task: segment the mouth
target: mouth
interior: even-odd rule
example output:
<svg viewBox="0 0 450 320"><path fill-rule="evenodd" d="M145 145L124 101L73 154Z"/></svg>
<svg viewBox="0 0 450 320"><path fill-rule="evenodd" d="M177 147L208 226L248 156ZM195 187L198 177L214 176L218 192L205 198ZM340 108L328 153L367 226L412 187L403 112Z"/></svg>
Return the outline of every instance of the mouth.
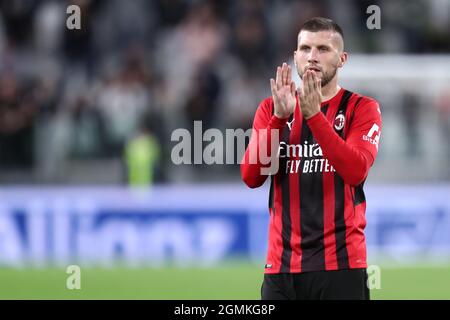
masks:
<svg viewBox="0 0 450 320"><path fill-rule="evenodd" d="M309 70L317 72L321 72L320 68L316 67L309 67L305 70Z"/></svg>

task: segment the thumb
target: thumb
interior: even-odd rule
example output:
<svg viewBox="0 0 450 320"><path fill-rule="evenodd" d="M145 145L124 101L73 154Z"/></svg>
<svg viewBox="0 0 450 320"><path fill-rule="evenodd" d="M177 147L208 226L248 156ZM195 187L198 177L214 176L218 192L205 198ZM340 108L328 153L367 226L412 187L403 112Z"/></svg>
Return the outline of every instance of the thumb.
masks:
<svg viewBox="0 0 450 320"><path fill-rule="evenodd" d="M298 96L301 100L304 96L302 87L299 86L296 91L297 91Z"/></svg>

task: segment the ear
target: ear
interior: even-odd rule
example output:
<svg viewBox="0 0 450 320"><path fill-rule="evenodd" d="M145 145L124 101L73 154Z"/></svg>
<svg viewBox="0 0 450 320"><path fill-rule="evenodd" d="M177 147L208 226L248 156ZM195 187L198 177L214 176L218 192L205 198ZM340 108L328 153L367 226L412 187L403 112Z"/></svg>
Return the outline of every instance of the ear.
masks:
<svg viewBox="0 0 450 320"><path fill-rule="evenodd" d="M346 53L345 51L340 54L340 57L338 65L339 68L342 68L346 62L348 58L348 56L347 51Z"/></svg>

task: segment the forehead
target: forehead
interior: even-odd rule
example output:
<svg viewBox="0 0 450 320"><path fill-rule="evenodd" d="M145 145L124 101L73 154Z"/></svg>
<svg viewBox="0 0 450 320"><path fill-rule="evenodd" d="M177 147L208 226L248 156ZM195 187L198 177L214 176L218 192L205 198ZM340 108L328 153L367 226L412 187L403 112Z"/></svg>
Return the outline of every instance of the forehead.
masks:
<svg viewBox="0 0 450 320"><path fill-rule="evenodd" d="M325 45L339 49L343 49L343 42L342 38L339 33L332 31L321 31L315 32L303 30L298 34L298 46L303 45L314 46Z"/></svg>

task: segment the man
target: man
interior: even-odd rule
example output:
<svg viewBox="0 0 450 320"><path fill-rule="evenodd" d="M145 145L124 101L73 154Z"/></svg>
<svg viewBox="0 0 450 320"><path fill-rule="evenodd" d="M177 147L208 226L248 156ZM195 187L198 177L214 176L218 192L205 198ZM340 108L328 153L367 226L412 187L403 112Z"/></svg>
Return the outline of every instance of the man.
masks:
<svg viewBox="0 0 450 320"><path fill-rule="evenodd" d="M366 224L365 213L366 206L363 185L377 154L382 125L380 110L376 101L341 88L338 84L338 69L343 67L347 60L347 54L344 50L343 33L340 27L330 19L314 18L306 22L299 31L297 48L294 53L294 59L298 74L302 80L302 88L296 90L291 77L291 67L285 63L276 69L276 79L270 79L272 96L262 101L255 114L252 136L241 166L241 176L250 188L260 187L268 177L264 170L273 165L262 160L261 150L268 150L270 156L277 161L276 172L272 172L269 200L270 223L269 228L269 244L263 284L261 289L262 299L368 299L366 251L364 229Z"/></svg>

